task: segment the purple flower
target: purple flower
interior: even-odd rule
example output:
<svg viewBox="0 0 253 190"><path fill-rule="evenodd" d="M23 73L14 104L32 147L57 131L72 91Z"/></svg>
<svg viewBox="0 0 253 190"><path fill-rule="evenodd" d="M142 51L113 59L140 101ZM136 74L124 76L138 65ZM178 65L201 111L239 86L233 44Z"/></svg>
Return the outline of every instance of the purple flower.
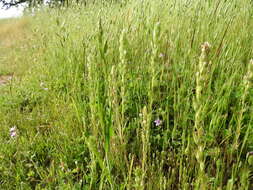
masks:
<svg viewBox="0 0 253 190"><path fill-rule="evenodd" d="M155 125L156 126L160 126L162 123L163 122L159 119L157 119L154 121Z"/></svg>
<svg viewBox="0 0 253 190"><path fill-rule="evenodd" d="M10 136L11 138L15 138L17 135L17 129L15 125L14 127L10 128Z"/></svg>

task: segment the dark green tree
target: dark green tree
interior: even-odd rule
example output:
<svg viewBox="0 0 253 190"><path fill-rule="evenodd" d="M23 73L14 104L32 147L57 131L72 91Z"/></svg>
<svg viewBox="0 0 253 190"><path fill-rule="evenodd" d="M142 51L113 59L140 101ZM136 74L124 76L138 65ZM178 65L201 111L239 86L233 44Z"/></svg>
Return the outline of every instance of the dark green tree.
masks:
<svg viewBox="0 0 253 190"><path fill-rule="evenodd" d="M0 3L2 3L3 7L8 9L9 8L15 6L17 6L21 4L25 3L29 6L27 7L35 7L40 5L43 4L43 0L0 0ZM69 0L51 0L47 1L47 4L52 5L65 5L63 4L68 3Z"/></svg>
<svg viewBox="0 0 253 190"><path fill-rule="evenodd" d="M2 4L4 8L9 8L13 6L17 6L23 3L27 3L29 6L33 4L34 3L36 2L32 2L35 0L0 0L0 1ZM42 0L38 0L38 2L36 3L41 3Z"/></svg>

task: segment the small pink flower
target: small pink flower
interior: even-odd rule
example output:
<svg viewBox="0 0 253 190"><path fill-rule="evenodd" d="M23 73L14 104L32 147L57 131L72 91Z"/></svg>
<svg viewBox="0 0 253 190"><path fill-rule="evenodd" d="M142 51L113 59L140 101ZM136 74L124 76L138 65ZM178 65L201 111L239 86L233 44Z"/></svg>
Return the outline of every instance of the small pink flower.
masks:
<svg viewBox="0 0 253 190"><path fill-rule="evenodd" d="M156 126L160 126L162 123L163 122L159 119L157 119L154 121L155 125Z"/></svg>
<svg viewBox="0 0 253 190"><path fill-rule="evenodd" d="M10 128L10 136L11 138L15 138L17 135L17 129L15 125L14 127Z"/></svg>

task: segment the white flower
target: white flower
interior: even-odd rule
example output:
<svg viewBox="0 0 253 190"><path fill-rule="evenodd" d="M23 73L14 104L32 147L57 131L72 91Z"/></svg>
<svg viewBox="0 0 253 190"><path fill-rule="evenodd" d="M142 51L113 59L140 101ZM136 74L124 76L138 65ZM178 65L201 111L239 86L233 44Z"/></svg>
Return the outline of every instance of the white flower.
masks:
<svg viewBox="0 0 253 190"><path fill-rule="evenodd" d="M10 136L11 138L15 138L17 135L17 130L16 126L12 126L14 127L10 128Z"/></svg>

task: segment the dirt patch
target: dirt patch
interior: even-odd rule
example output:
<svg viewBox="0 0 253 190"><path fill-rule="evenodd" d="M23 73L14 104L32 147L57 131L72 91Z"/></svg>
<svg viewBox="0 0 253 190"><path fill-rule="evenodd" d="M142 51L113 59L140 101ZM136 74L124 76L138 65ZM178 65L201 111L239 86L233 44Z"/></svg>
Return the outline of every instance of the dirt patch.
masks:
<svg viewBox="0 0 253 190"><path fill-rule="evenodd" d="M10 81L11 83L11 81L13 77L13 75L11 74L7 75L0 75L0 86L2 86L8 84Z"/></svg>

